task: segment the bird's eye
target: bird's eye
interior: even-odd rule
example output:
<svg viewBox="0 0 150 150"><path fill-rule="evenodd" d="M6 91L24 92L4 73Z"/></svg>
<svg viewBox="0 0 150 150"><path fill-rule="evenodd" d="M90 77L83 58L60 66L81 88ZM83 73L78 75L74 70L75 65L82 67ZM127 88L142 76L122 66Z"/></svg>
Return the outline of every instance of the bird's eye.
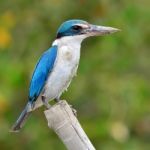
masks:
<svg viewBox="0 0 150 150"><path fill-rule="evenodd" d="M76 25L72 27L74 31L75 30L81 30L83 28L81 26L77 25Z"/></svg>

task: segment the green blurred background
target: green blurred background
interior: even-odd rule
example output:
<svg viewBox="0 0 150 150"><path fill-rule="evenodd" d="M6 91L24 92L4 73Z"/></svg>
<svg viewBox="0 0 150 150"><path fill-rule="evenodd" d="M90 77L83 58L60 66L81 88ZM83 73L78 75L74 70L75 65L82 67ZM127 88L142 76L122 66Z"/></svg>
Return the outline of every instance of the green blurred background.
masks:
<svg viewBox="0 0 150 150"><path fill-rule="evenodd" d="M71 103L78 112L78 117L87 134L93 143L97 150L150 150L150 1L146 0L75 0L45 0L41 1L35 0L1 0L0 3L0 91L0 150L42 150L46 149L53 150L65 150L65 147L55 134L47 126L47 122L43 113L44 108L39 109L33 113L20 133L16 134L10 133L9 129L16 119L27 101L29 84L33 69L39 57L45 50L49 48L56 35L56 30L63 21L75 18L86 20L94 24L111 26L119 28L123 31L118 33L103 37L95 37L85 40L82 45L81 59L77 77L75 77L68 91L61 97Z"/></svg>

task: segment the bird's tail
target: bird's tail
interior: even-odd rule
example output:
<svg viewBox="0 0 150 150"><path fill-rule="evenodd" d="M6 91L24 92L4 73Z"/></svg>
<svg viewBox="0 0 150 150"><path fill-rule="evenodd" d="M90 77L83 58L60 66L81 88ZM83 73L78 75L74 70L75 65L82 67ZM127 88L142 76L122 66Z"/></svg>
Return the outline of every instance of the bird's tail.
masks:
<svg viewBox="0 0 150 150"><path fill-rule="evenodd" d="M28 117L31 112L30 110L29 112L29 102L24 109L15 123L12 127L10 131L11 132L19 132L19 131L23 126L24 125L26 120L27 120Z"/></svg>

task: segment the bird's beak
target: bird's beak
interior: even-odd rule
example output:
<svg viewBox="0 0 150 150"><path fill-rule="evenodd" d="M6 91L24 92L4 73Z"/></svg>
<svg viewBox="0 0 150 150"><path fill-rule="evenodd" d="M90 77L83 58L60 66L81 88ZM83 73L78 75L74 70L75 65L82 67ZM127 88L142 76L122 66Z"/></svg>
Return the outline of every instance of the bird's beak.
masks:
<svg viewBox="0 0 150 150"><path fill-rule="evenodd" d="M94 25L90 25L88 29L86 29L86 34L89 36L98 36L114 33L120 31L120 29L115 28L111 27L101 26Z"/></svg>

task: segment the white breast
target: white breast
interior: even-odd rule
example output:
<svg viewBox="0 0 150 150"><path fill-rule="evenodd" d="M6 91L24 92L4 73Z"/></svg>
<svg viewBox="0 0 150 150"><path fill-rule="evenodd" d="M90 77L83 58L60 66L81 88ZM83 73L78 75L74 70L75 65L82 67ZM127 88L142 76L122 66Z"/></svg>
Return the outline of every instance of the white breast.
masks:
<svg viewBox="0 0 150 150"><path fill-rule="evenodd" d="M68 39L68 37L54 42L55 45L57 41L58 49L56 61L54 65L54 68L47 81L45 88L45 92L44 94L47 100L57 98L61 95L63 91L67 89L73 77L76 73L78 67L80 56L80 43L82 43L77 40Z"/></svg>

